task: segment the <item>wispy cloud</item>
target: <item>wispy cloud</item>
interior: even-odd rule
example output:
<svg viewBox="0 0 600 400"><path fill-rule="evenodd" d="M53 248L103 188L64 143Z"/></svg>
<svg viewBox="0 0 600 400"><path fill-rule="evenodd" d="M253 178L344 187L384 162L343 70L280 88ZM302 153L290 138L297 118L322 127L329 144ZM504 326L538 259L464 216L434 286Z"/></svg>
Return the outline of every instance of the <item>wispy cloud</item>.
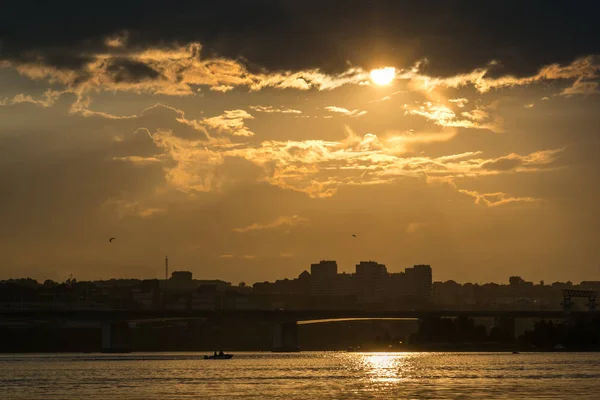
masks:
<svg viewBox="0 0 600 400"><path fill-rule="evenodd" d="M266 224L254 223L244 227L238 228L234 228L233 232L244 233L251 231L271 229L274 229L282 227L293 227L301 225L306 225L310 222L305 218L303 218L296 215L291 216L282 216Z"/></svg>
<svg viewBox="0 0 600 400"><path fill-rule="evenodd" d="M113 157L113 160L130 162L134 164L143 164L141 165L149 164L153 164L162 162L162 160L156 157L152 157L132 156L126 156L122 157Z"/></svg>
<svg viewBox="0 0 600 400"><path fill-rule="evenodd" d="M196 86L208 86L211 91L227 92L237 87L244 87L254 92L266 88L306 90L312 89L323 90L331 90L347 84L358 84L368 80L368 72L360 68L351 68L339 74L327 74L317 69L294 71L252 73L236 60L221 58L202 59L200 55L202 45L196 42L178 46L137 49L129 48L124 37L110 37L105 40L106 52L89 55L87 63L79 70L64 70L52 65L44 64L42 60L15 62L4 61L1 66L14 68L21 74L31 79L48 81L52 83L64 85L70 92L78 94L91 93L99 90L162 94L179 96L196 94Z"/></svg>
<svg viewBox="0 0 600 400"><path fill-rule="evenodd" d="M494 207L508 204L513 203L538 203L542 201L542 199L530 197L514 197L507 194L503 192L487 193L481 194L476 191L472 191L463 189L459 189L458 192L472 197L475 199L475 204L484 206L489 207Z"/></svg>
<svg viewBox="0 0 600 400"><path fill-rule="evenodd" d="M475 87L477 91L484 93L494 89L529 85L549 81L556 81L563 80L572 82L571 86L566 88L559 93L560 95L593 94L598 93L598 81L600 77L600 56L587 56L576 60L567 65L551 64L541 68L537 74L524 77L504 76L492 78L489 73L493 67L493 63L487 67L476 69L471 72L443 78L427 76L419 72L423 62L416 64L413 68L404 71L397 76L398 79L406 79L410 81L413 88L427 91L431 91L440 87L445 88L457 88L469 86Z"/></svg>
<svg viewBox="0 0 600 400"><path fill-rule="evenodd" d="M564 89L560 94L568 97L576 95L594 95L600 93L598 78L597 73L595 76L589 77L582 77L577 79L571 86Z"/></svg>
<svg viewBox="0 0 600 400"><path fill-rule="evenodd" d="M428 101L423 103L423 105L415 108L405 104L405 114L421 116L433 121L437 125L447 127L482 129L488 129L494 132L501 133L503 130L499 119L492 120L490 114L485 110L481 108L476 108L470 111L461 112L459 117L451 108L445 105Z"/></svg>
<svg viewBox="0 0 600 400"><path fill-rule="evenodd" d="M369 101L368 104L369 104L388 101L398 94L405 93L407 93L407 91L403 90L398 90L400 91L396 91L391 94L375 100Z"/></svg>
<svg viewBox="0 0 600 400"><path fill-rule="evenodd" d="M123 32L118 34L110 36L105 38L104 42L107 47L112 48L123 48L126 46L129 36L128 32Z"/></svg>
<svg viewBox="0 0 600 400"><path fill-rule="evenodd" d="M231 254L222 254L224 255L220 255L219 258L225 259L229 259L248 260L253 260L257 258L259 256L250 254L244 255L239 256Z"/></svg>
<svg viewBox="0 0 600 400"><path fill-rule="evenodd" d="M462 108L469 102L468 99L464 98L457 98L453 99L449 99L448 102L453 103L455 103L457 107Z"/></svg>
<svg viewBox="0 0 600 400"><path fill-rule="evenodd" d="M216 167L222 164L224 159L224 154L216 148L207 148L208 142L200 140L187 140L174 136L171 131L160 130L151 134L148 133L158 148L162 150L168 156L168 161L165 165L165 177L167 182L178 190L185 192L207 192L218 189L221 183L216 174Z"/></svg>
<svg viewBox="0 0 600 400"><path fill-rule="evenodd" d="M137 201L131 201L120 199L110 198L104 202L102 207L111 209L121 218L129 216L135 216L143 218L151 217L153 215L166 212L166 208L146 206Z"/></svg>
<svg viewBox="0 0 600 400"><path fill-rule="evenodd" d="M214 86L210 86L209 90L217 92L225 93L234 89L234 86L228 85L218 85Z"/></svg>
<svg viewBox="0 0 600 400"><path fill-rule="evenodd" d="M359 117L367 114L367 110L360 110L356 109L352 110L349 110L345 108L334 106L326 106L325 109L333 113L337 113L352 117Z"/></svg>
<svg viewBox="0 0 600 400"><path fill-rule="evenodd" d="M500 157L485 158L480 150L433 157L424 154L405 156L422 144L452 140L456 133L456 129L446 129L440 132L387 132L379 135L372 133L360 135L347 128L347 138L338 141L314 140L263 141L257 144L229 142L231 132L237 129L246 129L243 125L247 113L242 110L231 110L213 121L213 128L204 123L214 117L193 120L187 119L180 110L157 104L134 118L143 118L148 113L165 111L179 123L196 129L217 128L224 122L224 129L229 130L229 137L216 138L208 136L196 139L176 136L171 130L159 129L152 131L146 128L138 128L138 134L145 135L157 151L149 154L120 154L112 159L139 165L160 165L164 171L166 186L187 193L219 191L228 179L236 179L223 171L221 167L227 158L242 158L261 168L257 180L280 188L304 193L313 198L323 198L335 195L340 187L345 186L389 184L402 176L423 179L427 182L460 182L471 178L510 173L527 173L558 168L558 160L563 149L549 149L526 154L511 153ZM453 111L432 102L417 110L452 127L451 121L469 118L472 123L482 124L487 115L479 109L464 111L468 116L457 116ZM303 221L283 217L273 222L237 228L238 232L262 229Z"/></svg>
<svg viewBox="0 0 600 400"><path fill-rule="evenodd" d="M480 164L481 168L490 171L508 171L512 170L525 171L528 169L537 169L550 167L558 158L565 148L560 149L546 150L532 153L524 156L513 153L499 158L487 160Z"/></svg>
<svg viewBox="0 0 600 400"><path fill-rule="evenodd" d="M245 126L244 121L248 119L254 119L254 117L244 110L239 109L235 110L227 110L221 115L214 117L202 119L202 123L220 132L228 133L234 136L254 136L254 132L251 131Z"/></svg>
<svg viewBox="0 0 600 400"><path fill-rule="evenodd" d="M263 142L260 147L249 147L230 150L228 155L243 157L265 169L264 181L279 187L303 192L312 197L328 197L334 195L339 187L345 185L358 185L383 184L391 182L398 177L408 177L423 178L429 181L444 181L451 182L468 178L510 172L532 172L551 168L551 153L534 153L523 156L522 166L512 170L502 169L490 163L498 160L481 158L481 152L470 152L433 158L425 156L401 157L401 151L410 139L410 135L394 136L380 138L372 134L362 136L350 135L343 142L330 142L321 140L293 141L281 142L271 141ZM447 140L452 137L453 132L438 134L445 136L440 138L434 136L434 140ZM425 135L415 135L417 140L433 140ZM557 156L561 150L555 150Z"/></svg>
<svg viewBox="0 0 600 400"><path fill-rule="evenodd" d="M235 144L211 138L205 139L194 139L177 137L169 130L159 130L152 132L146 129L140 129L139 134L146 135L156 147L156 153L151 155L119 155L116 160L141 165L160 164L165 172L165 181L169 186L186 193L215 191L220 189L229 176L217 172L227 157L242 158L260 167L262 171L257 180L285 189L301 192L315 198L332 197L341 186L387 184L401 177L421 178L428 182L456 182L478 177L508 173L528 173L560 167L557 163L563 149L549 149L522 155L514 153L494 158L485 158L480 150L433 157L422 155L405 156L413 147L421 144L451 140L456 132L452 129L436 133L392 132L381 136L371 133L359 135L348 129L346 138L340 141L311 140L295 141L264 141L259 144L239 143ZM257 223L244 227L236 228L236 232L244 232L300 223L305 221L299 217L281 217L269 223ZM176 113L177 119L185 117Z"/></svg>
<svg viewBox="0 0 600 400"><path fill-rule="evenodd" d="M201 119L188 119L182 110L164 104L158 103L145 109L139 114L124 115L120 116L111 114L104 112L90 110L91 99L87 97L77 100L70 108L70 113L80 115L84 117L94 117L115 120L128 120L139 119L141 123L147 118L151 118L154 114L161 113L170 113L177 123L184 125L204 134L209 139L213 139L209 133L208 129L212 130L219 134L248 137L255 134L245 126L245 120L255 119L252 115L245 111L240 109L232 110L226 110L221 114L213 117L209 117Z"/></svg>
<svg viewBox="0 0 600 400"><path fill-rule="evenodd" d="M302 114L302 111L294 109L284 108L285 107L276 108L272 106L267 106L257 105L255 106L250 106L249 108L254 111L258 112L271 113L295 114Z"/></svg>
<svg viewBox="0 0 600 400"><path fill-rule="evenodd" d="M36 99L29 95L23 94L18 94L9 99L10 98L5 98L2 100L0 100L0 106L13 105L23 103L28 103L36 105L43 107L52 107L59 98L59 97L66 92L49 89L44 92L43 98L39 99Z"/></svg>

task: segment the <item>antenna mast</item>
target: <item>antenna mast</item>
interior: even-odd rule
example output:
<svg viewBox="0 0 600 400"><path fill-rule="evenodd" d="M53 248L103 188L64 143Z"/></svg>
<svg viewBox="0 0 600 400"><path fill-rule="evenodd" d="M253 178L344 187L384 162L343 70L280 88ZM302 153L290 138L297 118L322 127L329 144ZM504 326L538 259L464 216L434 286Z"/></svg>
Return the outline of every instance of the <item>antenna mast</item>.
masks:
<svg viewBox="0 0 600 400"><path fill-rule="evenodd" d="M168 256L165 256L165 281L168 280Z"/></svg>

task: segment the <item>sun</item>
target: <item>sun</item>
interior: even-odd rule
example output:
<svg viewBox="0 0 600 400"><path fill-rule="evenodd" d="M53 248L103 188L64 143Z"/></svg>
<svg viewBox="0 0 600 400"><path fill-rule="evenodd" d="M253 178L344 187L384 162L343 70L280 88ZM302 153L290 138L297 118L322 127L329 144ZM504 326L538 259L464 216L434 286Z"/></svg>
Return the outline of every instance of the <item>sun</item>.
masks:
<svg viewBox="0 0 600 400"><path fill-rule="evenodd" d="M383 67L385 68L374 69L370 71L370 76L373 82L378 85L387 85L391 83L395 76L396 71L394 67Z"/></svg>

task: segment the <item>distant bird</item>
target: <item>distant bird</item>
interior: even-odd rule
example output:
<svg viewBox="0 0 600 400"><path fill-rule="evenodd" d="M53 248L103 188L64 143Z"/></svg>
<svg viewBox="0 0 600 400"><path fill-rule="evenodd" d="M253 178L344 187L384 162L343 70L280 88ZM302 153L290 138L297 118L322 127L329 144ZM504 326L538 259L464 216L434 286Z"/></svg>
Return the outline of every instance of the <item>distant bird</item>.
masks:
<svg viewBox="0 0 600 400"><path fill-rule="evenodd" d="M111 242L117 238L112 237L109 239L109 242L113 243Z"/></svg>
<svg viewBox="0 0 600 400"><path fill-rule="evenodd" d="M356 238L357 236L354 234L352 234L352 237Z"/></svg>

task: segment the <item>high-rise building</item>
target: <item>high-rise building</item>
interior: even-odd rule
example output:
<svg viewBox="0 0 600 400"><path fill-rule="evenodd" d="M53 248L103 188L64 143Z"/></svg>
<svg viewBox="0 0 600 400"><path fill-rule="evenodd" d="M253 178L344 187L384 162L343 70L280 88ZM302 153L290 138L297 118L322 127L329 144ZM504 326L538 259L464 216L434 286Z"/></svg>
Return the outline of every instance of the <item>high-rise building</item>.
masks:
<svg viewBox="0 0 600 400"><path fill-rule="evenodd" d="M311 293L314 295L328 295L335 294L336 290L337 276L337 265L336 261L327 260L323 260L316 264L311 264Z"/></svg>
<svg viewBox="0 0 600 400"><path fill-rule="evenodd" d="M386 298L392 299L396 299L407 295L408 288L406 275L403 271L398 273L390 273L385 285L385 294Z"/></svg>
<svg viewBox="0 0 600 400"><path fill-rule="evenodd" d="M345 273L338 274L336 280L336 290L335 294L346 296L351 295L349 296L356 295L355 280L355 274L350 274L343 272Z"/></svg>
<svg viewBox="0 0 600 400"><path fill-rule="evenodd" d="M384 299L385 291L385 285L388 275L386 266L373 261L362 261L356 265L356 272L355 276L356 284L356 290L359 300L363 302L379 302Z"/></svg>
<svg viewBox="0 0 600 400"><path fill-rule="evenodd" d="M183 291L190 291L196 288L198 285L194 282L192 272L188 271L173 271L170 278L165 283L165 288L170 290Z"/></svg>
<svg viewBox="0 0 600 400"><path fill-rule="evenodd" d="M174 282L191 282L192 280L192 272L188 271L173 271L170 280Z"/></svg>
<svg viewBox="0 0 600 400"><path fill-rule="evenodd" d="M416 265L411 268L405 268L406 285L409 295L421 297L432 297L432 270L430 265Z"/></svg>

